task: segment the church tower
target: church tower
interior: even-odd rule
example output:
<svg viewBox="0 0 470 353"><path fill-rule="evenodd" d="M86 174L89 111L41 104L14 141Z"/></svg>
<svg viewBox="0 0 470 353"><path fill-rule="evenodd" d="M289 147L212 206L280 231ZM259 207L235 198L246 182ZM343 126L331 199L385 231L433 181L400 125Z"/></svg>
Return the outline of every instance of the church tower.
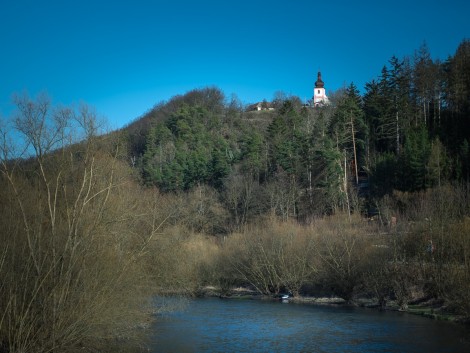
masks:
<svg viewBox="0 0 470 353"><path fill-rule="evenodd" d="M316 106L321 106L329 104L329 101L325 91L324 84L321 77L321 72L318 72L317 80L315 83L314 93L313 100L313 104L316 108Z"/></svg>

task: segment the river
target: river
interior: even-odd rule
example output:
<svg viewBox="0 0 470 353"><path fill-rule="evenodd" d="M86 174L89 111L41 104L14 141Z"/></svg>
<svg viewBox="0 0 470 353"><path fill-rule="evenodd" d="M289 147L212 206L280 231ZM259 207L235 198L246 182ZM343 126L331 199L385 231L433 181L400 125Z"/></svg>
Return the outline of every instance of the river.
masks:
<svg viewBox="0 0 470 353"><path fill-rule="evenodd" d="M304 352L450 352L470 352L470 331L468 327L448 322L443 322L401 312L382 312L377 310L340 306L326 306L306 304L283 303L275 301L249 300L224 300L216 298L188 299L183 306L179 305L172 311L160 314L152 327L150 352Z"/></svg>

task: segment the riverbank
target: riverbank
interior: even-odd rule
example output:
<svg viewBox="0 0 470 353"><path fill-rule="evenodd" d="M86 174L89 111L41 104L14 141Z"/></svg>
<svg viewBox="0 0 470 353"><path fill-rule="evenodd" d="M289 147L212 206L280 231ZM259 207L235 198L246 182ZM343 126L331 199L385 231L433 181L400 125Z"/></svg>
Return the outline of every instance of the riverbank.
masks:
<svg viewBox="0 0 470 353"><path fill-rule="evenodd" d="M303 304L342 306L356 306L369 309L404 312L437 320L456 322L461 324L470 325L470 318L456 314L445 305L442 301L426 298L416 298L408 303L407 308L400 308L400 306L395 300L388 300L385 306L381 306L376 298L358 297L349 302L341 298L333 296L289 296L288 302ZM253 289L242 287L233 288L222 292L219 288L212 286L207 286L199 290L196 296L207 297L218 297L222 299L239 300L280 300L280 297L264 295Z"/></svg>

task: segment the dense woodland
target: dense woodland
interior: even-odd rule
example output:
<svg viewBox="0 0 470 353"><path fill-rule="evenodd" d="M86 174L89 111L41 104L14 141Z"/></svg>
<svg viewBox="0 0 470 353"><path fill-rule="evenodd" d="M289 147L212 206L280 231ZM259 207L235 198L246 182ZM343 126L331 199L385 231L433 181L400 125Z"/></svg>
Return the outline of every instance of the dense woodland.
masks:
<svg viewBox="0 0 470 353"><path fill-rule="evenodd" d="M353 304L359 298L373 298L382 308L391 302L404 310L417 299L433 300L457 316L470 318L470 41L464 39L452 56L443 61L432 59L425 44L409 57L391 59L361 93L353 83L330 95L331 105L315 107L278 91L271 102L274 110L248 111L235 96L228 98L217 88L198 89L159 104L122 130L104 134L93 109L83 104L77 109L53 106L47 97L15 96L16 114L0 124L0 352L54 352L109 349L144 342L145 328L155 309L151 301L152 295L178 293L196 295L207 285L215 286L222 295L237 286L248 286L267 296L279 294L338 296Z"/></svg>

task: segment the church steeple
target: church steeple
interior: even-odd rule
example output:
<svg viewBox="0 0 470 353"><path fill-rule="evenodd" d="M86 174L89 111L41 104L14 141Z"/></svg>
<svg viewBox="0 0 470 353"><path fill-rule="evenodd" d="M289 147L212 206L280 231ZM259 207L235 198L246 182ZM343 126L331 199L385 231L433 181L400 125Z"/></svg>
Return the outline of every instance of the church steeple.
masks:
<svg viewBox="0 0 470 353"><path fill-rule="evenodd" d="M321 72L319 71L317 76L317 80L315 83L313 102L314 106L321 106L329 104L329 102L328 97L327 97L325 92L324 83L321 76Z"/></svg>
<svg viewBox="0 0 470 353"><path fill-rule="evenodd" d="M315 88L324 88L324 82L323 82L321 77L321 73L320 71L318 72L317 81L315 83Z"/></svg>

